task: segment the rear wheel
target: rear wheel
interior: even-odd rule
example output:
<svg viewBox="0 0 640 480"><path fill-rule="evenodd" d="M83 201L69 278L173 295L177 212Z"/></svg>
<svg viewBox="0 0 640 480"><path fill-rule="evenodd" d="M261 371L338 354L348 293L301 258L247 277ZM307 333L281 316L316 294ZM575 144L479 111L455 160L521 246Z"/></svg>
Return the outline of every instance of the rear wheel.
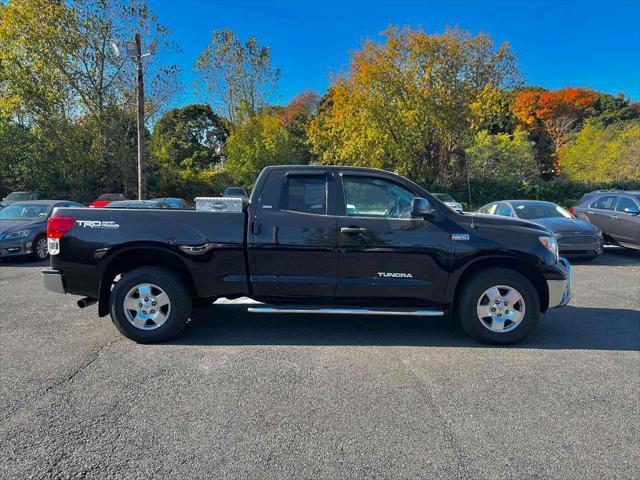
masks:
<svg viewBox="0 0 640 480"><path fill-rule="evenodd" d="M185 325L191 312L191 298L181 279L171 271L155 267L142 267L125 274L116 284L111 294L110 301L110 311L112 320L117 329L128 338L141 343L149 343L169 340L177 335Z"/></svg>
<svg viewBox="0 0 640 480"><path fill-rule="evenodd" d="M458 298L456 308L461 323L466 332L474 338L484 342L498 344L508 344L516 342L528 335L536 325L540 315L540 301L536 290L532 283L524 276L512 270L500 268L492 268L478 273L466 281Z"/></svg>

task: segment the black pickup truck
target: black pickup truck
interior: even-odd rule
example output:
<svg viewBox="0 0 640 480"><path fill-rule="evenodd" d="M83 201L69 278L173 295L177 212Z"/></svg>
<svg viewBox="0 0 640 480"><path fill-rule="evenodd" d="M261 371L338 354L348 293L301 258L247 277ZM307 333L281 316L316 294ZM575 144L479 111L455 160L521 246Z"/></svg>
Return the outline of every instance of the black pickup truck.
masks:
<svg viewBox="0 0 640 480"><path fill-rule="evenodd" d="M571 266L559 256L554 236L544 228L528 221L494 216L458 214L416 184L401 176L374 169L322 166L281 166L264 168L241 212L216 212L162 209L156 210L57 208L47 226L51 268L42 272L46 289L84 296L78 303L81 307L98 302L99 316L109 315L122 334L139 342L165 341L180 333L194 307L207 306L218 298L250 297L263 303L248 309L256 313L403 315L436 317L454 314L472 337L486 342L506 344L522 339L534 328L542 311L567 304L571 296Z"/></svg>

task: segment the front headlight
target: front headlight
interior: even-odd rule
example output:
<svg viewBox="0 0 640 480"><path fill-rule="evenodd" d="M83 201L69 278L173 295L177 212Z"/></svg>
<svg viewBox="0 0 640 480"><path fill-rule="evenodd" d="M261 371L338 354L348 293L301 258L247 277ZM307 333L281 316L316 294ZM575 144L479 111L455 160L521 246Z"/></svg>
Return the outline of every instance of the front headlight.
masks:
<svg viewBox="0 0 640 480"><path fill-rule="evenodd" d="M555 236L540 236L539 239L540 243L551 252L554 254L554 259L557 259L559 255L558 250L558 245Z"/></svg>
<svg viewBox="0 0 640 480"><path fill-rule="evenodd" d="M24 230L12 232L7 233L4 238L7 239L11 239L27 237L31 232L31 230L30 229L26 229Z"/></svg>

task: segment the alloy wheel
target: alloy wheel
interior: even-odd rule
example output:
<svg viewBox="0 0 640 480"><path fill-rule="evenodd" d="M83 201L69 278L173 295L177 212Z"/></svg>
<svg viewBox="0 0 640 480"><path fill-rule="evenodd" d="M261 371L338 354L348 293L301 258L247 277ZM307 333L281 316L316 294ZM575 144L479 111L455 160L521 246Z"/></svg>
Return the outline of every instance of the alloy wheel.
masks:
<svg viewBox="0 0 640 480"><path fill-rule="evenodd" d="M160 328L167 320L171 311L171 305L169 297L164 290L154 284L144 283L135 286L129 290L125 297L123 304L124 312L127 319L133 326L141 330L154 330Z"/></svg>
<svg viewBox="0 0 640 480"><path fill-rule="evenodd" d="M525 302L521 293L514 288L506 285L496 285L486 290L480 297L477 304L477 312L478 318L484 327L493 332L500 333L505 333L514 330L522 321L525 315Z"/></svg>

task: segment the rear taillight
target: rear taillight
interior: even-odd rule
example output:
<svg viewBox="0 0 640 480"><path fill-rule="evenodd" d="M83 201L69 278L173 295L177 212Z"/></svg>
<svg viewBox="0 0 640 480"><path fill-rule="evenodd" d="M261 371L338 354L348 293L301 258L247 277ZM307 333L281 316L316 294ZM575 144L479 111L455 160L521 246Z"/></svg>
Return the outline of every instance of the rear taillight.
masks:
<svg viewBox="0 0 640 480"><path fill-rule="evenodd" d="M59 239L75 225L75 218L59 216L49 218L47 223L48 251L49 255L58 255L60 252L60 244Z"/></svg>
<svg viewBox="0 0 640 480"><path fill-rule="evenodd" d="M58 239L64 236L64 234L70 230L75 223L75 218L62 216L55 216L48 219L47 228L47 237L50 238Z"/></svg>
<svg viewBox="0 0 640 480"><path fill-rule="evenodd" d="M570 214L574 215L575 211L574 207L570 207L568 211L569 211Z"/></svg>

